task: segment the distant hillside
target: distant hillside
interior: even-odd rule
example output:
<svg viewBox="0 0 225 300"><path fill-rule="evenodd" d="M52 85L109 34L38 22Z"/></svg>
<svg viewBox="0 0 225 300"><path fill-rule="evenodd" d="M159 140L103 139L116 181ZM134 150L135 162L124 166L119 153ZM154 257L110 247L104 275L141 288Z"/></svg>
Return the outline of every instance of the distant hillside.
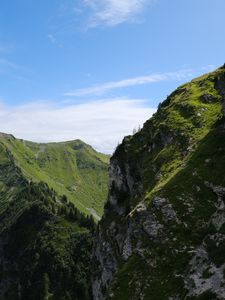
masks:
<svg viewBox="0 0 225 300"><path fill-rule="evenodd" d="M39 144L14 138L13 136L1 133L0 136L0 145L4 146L7 151L11 153L15 165L19 168L26 179L35 182L44 182L59 195L64 195L82 212L86 214L92 214L96 220L99 220L103 212L104 203L107 199L108 183L108 166L109 156L97 152L90 146L79 140L67 142L57 143Z"/></svg>
<svg viewBox="0 0 225 300"><path fill-rule="evenodd" d="M5 143L0 143L0 300L39 300L50 299L55 300L68 299L91 300L90 279L90 265L91 261L92 237L95 225L93 219L82 215L65 196L61 197L44 182L36 183L29 180L24 176L19 167L15 165L15 160ZM8 143L22 147L20 142L8 136L4 136Z"/></svg>
<svg viewBox="0 0 225 300"><path fill-rule="evenodd" d="M38 144L17 139L10 135L0 133L0 300L7 300L88 300L92 299L91 286L91 259L94 227L96 226L94 221L100 219L107 196L108 184L108 156L97 152L93 148L79 140L62 143Z"/></svg>

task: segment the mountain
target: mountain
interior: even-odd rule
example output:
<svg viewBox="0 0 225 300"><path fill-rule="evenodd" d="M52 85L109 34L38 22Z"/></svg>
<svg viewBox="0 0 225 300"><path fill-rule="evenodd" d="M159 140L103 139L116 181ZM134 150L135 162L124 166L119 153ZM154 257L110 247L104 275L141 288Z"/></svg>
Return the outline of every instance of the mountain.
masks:
<svg viewBox="0 0 225 300"><path fill-rule="evenodd" d="M206 300L225 299L225 118L225 65L215 71L194 80L178 88L164 102L159 104L158 111L144 125L142 129L132 136L125 137L122 143L118 146L110 160L108 200L105 204L108 186L108 156L98 153L92 148L79 140L61 143L39 144L17 139L10 135L0 133L0 300L92 300ZM96 221L102 216L97 227Z"/></svg>
<svg viewBox="0 0 225 300"><path fill-rule="evenodd" d="M122 144L118 146L110 162L110 180L109 195L104 214L97 231L93 257L95 264L92 277L92 287L95 300L109 299L116 300L136 300L225 299L225 110L225 65L215 71L194 80L178 88L158 107L158 111L146 122L141 130L132 136L125 137Z"/></svg>
<svg viewBox="0 0 225 300"><path fill-rule="evenodd" d="M0 134L0 300L42 300L46 299L59 300L87 300L92 299L90 272L93 235L96 226L93 218L90 213L97 219L97 214L101 215L107 191L107 166L108 156L96 152L91 147L80 141L55 144L37 144L15 139L12 135Z"/></svg>
<svg viewBox="0 0 225 300"><path fill-rule="evenodd" d="M36 182L44 182L59 195L64 195L82 212L86 214L92 214L98 221L103 213L104 202L107 197L108 185L108 166L109 156L97 152L90 146L79 140L67 142L57 143L39 144L14 138L12 135L0 134L0 142L12 155L16 166L18 166L25 177L29 180Z"/></svg>

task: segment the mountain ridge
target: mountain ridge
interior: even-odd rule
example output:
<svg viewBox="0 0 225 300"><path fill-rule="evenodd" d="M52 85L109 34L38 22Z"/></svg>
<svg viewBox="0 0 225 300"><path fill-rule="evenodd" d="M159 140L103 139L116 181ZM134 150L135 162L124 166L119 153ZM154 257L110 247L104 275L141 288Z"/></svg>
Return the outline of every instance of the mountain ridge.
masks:
<svg viewBox="0 0 225 300"><path fill-rule="evenodd" d="M90 282L89 275L90 253L92 241L92 233L94 229L94 222L92 218L87 218L78 211L71 202L64 197L60 197L43 182L35 183L26 179L19 168L15 165L11 153L0 144L1 155L0 158L0 189L1 200L0 205L0 214L1 218L0 225L0 298L8 300L30 299L34 300L43 299L68 299L72 296L78 299L90 299ZM81 240L83 245L79 245Z"/></svg>
<svg viewBox="0 0 225 300"><path fill-rule="evenodd" d="M45 171L57 178L65 169L69 176L74 175L70 171L78 172L84 168L91 172L104 177L104 182L97 176L97 182L87 180L87 184L96 184L96 196L99 192L99 202L103 208L105 199L98 189L98 184L105 184L104 188L107 190L107 164L102 162L101 158L106 159L104 155L102 156L80 141L74 142L64 145L45 145L43 149L41 144L18 140L11 135L0 134L0 299L9 300L19 300L23 299L36 300L52 299L57 300L66 299L91 300L90 268L91 264L91 255L93 240L93 233L95 229L95 223L98 217L94 210L87 213L87 209L82 213L77 207L77 202L70 199L63 193L59 193L51 186L43 175L38 177L35 173L38 161L40 170ZM78 201L85 201L85 186L83 186L83 197L79 194ZM68 164L76 164L82 167L76 169L68 168ZM86 193L86 201L90 201ZM61 167L57 169L57 163ZM47 170L46 165L51 167ZM73 191L72 196L77 192Z"/></svg>
<svg viewBox="0 0 225 300"><path fill-rule="evenodd" d="M108 201L104 201L107 193L108 181L108 157L95 151L92 147L79 140L59 143L36 143L17 139L11 135L0 133L0 279L0 298L6 300L63 300L150 300L221 300L225 298L225 178L224 174L225 154L225 65L215 71L195 79L179 87L160 104L157 111L144 125L142 129L133 135L125 137L110 159ZM103 212L104 205L104 213L96 229L96 223Z"/></svg>
<svg viewBox="0 0 225 300"><path fill-rule="evenodd" d="M12 153L16 164L22 171L29 180L37 181L44 181L60 195L65 195L83 212L87 214L93 214L96 219L100 219L103 209L104 202L106 198L108 181L107 175L108 169L108 162L109 156L100 153L96 151L90 146L80 140L56 143L38 143L17 139L12 135L0 133L0 142L4 144L7 149Z"/></svg>
<svg viewBox="0 0 225 300"><path fill-rule="evenodd" d="M164 102L160 104L157 112L147 121L139 132L132 136L125 137L122 143L117 148L110 161L110 180L109 195L104 214L98 228L94 251L94 260L96 260L92 282L93 295L95 300L111 299L119 300L204 299L224 299L225 295L224 280L225 259L224 254L225 245L224 230L225 218L224 209L225 183L224 179L225 147L225 118L224 114L225 94L225 65L213 72L202 76L180 87L169 96Z"/></svg>

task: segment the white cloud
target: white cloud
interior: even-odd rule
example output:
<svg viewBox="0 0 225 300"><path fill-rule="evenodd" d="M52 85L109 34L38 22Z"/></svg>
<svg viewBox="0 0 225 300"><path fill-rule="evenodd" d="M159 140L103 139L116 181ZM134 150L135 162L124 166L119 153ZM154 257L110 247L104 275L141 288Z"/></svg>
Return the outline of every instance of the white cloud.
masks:
<svg viewBox="0 0 225 300"><path fill-rule="evenodd" d="M98 85L97 85L82 89L78 89L70 92L65 93L66 96L73 96L78 97L90 95L101 95L112 90L124 88L133 86L144 85L157 82L172 80L178 80L178 81L187 79L191 77L193 77L193 72L190 70L182 70L175 72L161 73L157 73L145 76L141 76L117 81L110 82Z"/></svg>
<svg viewBox="0 0 225 300"><path fill-rule="evenodd" d="M213 64L210 64L201 68L204 72L210 72L216 69L217 67L217 66Z"/></svg>
<svg viewBox="0 0 225 300"><path fill-rule="evenodd" d="M0 107L0 131L13 134L17 137L29 140L41 142L60 141L80 139L90 144L98 150L107 153L112 153L117 144L121 141L124 136L132 133L133 128L143 124L156 110L148 107L146 101L138 99L119 99L108 99L108 101L98 101L75 105L71 105L64 107L55 107L53 104L40 102L27 104L15 107L10 107L3 104Z"/></svg>
<svg viewBox="0 0 225 300"><path fill-rule="evenodd" d="M27 68L23 66L13 62L7 59L3 58L0 57L0 74L5 73L11 73L11 76L12 74L14 78L19 79L25 78L21 75L21 72L29 72L31 71ZM18 74L17 76L18 72L20 72L19 77Z"/></svg>
<svg viewBox="0 0 225 300"><path fill-rule="evenodd" d="M56 44L56 40L54 36L55 35L49 34L47 36L50 42L54 44L55 42Z"/></svg>
<svg viewBox="0 0 225 300"><path fill-rule="evenodd" d="M95 27L99 25L115 26L120 24L126 22L134 21L138 14L139 14L154 0L83 0L84 4L91 9L92 15L89 23L89 27Z"/></svg>
<svg viewBox="0 0 225 300"><path fill-rule="evenodd" d="M48 34L47 37L51 44L52 44L58 47L62 48L64 46L62 44L57 41L59 40L57 40L55 35L51 34Z"/></svg>

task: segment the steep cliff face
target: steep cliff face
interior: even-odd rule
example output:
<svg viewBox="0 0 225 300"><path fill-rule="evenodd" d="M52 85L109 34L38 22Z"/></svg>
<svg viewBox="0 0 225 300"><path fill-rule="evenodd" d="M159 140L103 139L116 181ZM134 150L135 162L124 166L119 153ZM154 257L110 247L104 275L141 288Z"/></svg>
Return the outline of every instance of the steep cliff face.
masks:
<svg viewBox="0 0 225 300"><path fill-rule="evenodd" d="M116 150L111 160L110 173L110 186L109 197L103 218L99 225L95 247L94 256L96 261L95 272L92 279L92 287L95 300L110 299L120 300L179 299L225 299L225 167L225 65L214 72L196 79L191 82L180 87L161 104L156 114L144 124L143 129L133 136L126 137L123 142Z"/></svg>

